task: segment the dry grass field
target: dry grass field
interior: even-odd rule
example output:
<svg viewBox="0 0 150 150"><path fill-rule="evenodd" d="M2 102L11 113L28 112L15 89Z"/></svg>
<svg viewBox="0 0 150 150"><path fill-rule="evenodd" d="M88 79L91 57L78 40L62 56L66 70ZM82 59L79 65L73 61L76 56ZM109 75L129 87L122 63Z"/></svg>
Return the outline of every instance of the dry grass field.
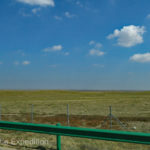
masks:
<svg viewBox="0 0 150 150"><path fill-rule="evenodd" d="M70 126L77 126L93 128L101 128L109 129L109 120L102 128L101 124L106 117L109 113L109 106L112 105L112 113L122 121L127 127L127 129L124 129L119 126L115 120L113 120L113 129L121 130L125 130L139 132L150 132L150 91L131 91L133 92L125 91L65 91L61 90L57 91L52 90L34 91L6 91L2 90L4 91L0 91L0 104L1 108L2 120L12 121L27 122L31 122L31 106L33 103L34 109L34 123L55 124L59 122L63 125L67 125L67 121L66 110L67 104L69 104L70 120ZM18 132L6 131L1 130L0 134L1 140L1 146L7 147L11 147L17 149L43 149L56 150L56 138L55 136L39 134ZM62 137L62 149L65 150L106 150L149 150L150 146L146 145L142 145L110 142L104 141L85 139L66 137ZM29 145L21 145L14 143L9 142L13 139L15 141L22 139L25 140L30 140L34 138L39 139L44 139L49 141L49 143L45 145L41 146L35 144ZM3 143L5 140L9 140L8 144ZM136 126L136 130L132 128Z"/></svg>

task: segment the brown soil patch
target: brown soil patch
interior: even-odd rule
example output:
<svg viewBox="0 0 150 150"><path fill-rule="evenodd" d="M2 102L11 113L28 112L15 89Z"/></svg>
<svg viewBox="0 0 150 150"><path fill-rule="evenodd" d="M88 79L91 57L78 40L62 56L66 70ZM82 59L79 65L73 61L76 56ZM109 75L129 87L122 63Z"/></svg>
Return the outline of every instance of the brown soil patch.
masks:
<svg viewBox="0 0 150 150"><path fill-rule="evenodd" d="M104 128L106 129L110 127L110 121L107 116L91 115L70 115L70 126L76 126L93 127L99 127ZM48 116L34 114L34 118L33 122L35 123L50 124L55 124L60 123L65 126L67 125L67 116L63 114L62 115ZM30 114L25 114L21 115L15 115L11 116L7 115L2 116L2 120L6 121L10 121L27 122L31 122L31 119ZM118 117L119 120L127 126L128 126L129 121L130 122L138 121L143 122L150 122L150 117ZM114 119L112 122L113 128L117 129L121 128L120 127L116 121ZM104 123L104 120L107 120L103 126L100 125Z"/></svg>

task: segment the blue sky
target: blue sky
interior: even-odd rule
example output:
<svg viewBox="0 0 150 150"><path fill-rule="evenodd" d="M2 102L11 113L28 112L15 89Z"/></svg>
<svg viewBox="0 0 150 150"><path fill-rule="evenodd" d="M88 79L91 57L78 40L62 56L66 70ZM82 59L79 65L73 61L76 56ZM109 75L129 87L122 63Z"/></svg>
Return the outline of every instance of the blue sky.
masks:
<svg viewBox="0 0 150 150"><path fill-rule="evenodd" d="M150 7L150 0L128 0L124 1L120 0L52 0L2 0L0 3L0 89L55 89L110 90L150 90Z"/></svg>

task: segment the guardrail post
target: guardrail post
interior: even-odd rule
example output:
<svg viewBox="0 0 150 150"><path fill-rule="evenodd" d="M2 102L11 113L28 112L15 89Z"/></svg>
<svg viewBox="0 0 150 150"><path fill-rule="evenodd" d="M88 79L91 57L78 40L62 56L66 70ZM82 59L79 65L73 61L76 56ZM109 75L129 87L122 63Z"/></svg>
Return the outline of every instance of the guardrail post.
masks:
<svg viewBox="0 0 150 150"><path fill-rule="evenodd" d="M61 150L61 136L59 135L57 135L57 150ZM60 126L60 123L58 123L57 126Z"/></svg>

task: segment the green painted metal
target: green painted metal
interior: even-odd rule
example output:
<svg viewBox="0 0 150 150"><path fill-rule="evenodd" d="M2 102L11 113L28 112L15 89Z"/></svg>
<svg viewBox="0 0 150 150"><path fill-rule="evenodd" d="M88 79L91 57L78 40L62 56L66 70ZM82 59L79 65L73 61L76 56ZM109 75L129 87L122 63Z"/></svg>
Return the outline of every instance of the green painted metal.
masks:
<svg viewBox="0 0 150 150"><path fill-rule="evenodd" d="M42 133L55 135L62 136L67 136L84 138L88 138L95 139L112 141L123 142L133 143L142 144L146 144L150 145L150 133L141 133L135 132L119 131L111 130L93 129L86 128L70 127L61 126L49 125L38 124L28 123L10 122L4 121L0 121L0 129L10 130L14 130L28 132Z"/></svg>
<svg viewBox="0 0 150 150"><path fill-rule="evenodd" d="M56 136L57 140L57 150L61 150L61 136L59 135ZM58 123L57 126L60 127L60 123Z"/></svg>

